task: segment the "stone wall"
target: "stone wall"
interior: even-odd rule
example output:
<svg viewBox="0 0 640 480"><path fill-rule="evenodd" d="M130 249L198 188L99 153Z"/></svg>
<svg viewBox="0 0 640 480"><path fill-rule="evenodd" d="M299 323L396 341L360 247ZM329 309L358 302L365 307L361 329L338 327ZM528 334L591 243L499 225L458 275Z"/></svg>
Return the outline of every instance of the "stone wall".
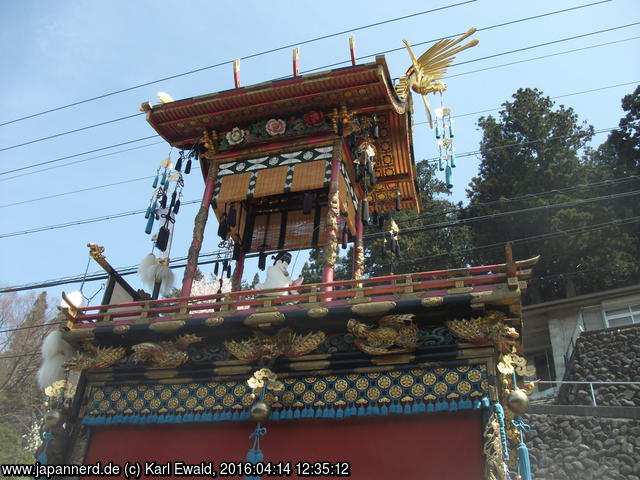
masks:
<svg viewBox="0 0 640 480"><path fill-rule="evenodd" d="M640 324L631 326L583 332L578 339L570 368L565 376L565 380L577 381L582 380L611 382L609 381L640 381ZM640 385L594 385L597 405L632 407L640 407ZM562 385L555 403L563 405L591 405L592 401L589 386L585 385Z"/></svg>
<svg viewBox="0 0 640 480"><path fill-rule="evenodd" d="M533 479L540 480L640 480L640 419L619 419L588 416L549 415L545 414L527 414L526 421L533 429L525 435L530 454Z"/></svg>

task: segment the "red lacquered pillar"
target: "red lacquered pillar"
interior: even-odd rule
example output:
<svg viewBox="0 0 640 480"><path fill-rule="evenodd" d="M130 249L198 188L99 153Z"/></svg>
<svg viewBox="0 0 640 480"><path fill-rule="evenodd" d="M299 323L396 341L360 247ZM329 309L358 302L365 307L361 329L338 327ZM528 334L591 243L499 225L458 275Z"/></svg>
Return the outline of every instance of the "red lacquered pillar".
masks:
<svg viewBox="0 0 640 480"><path fill-rule="evenodd" d="M204 192L199 210L195 218L192 242L188 252L187 263L184 274L181 291L181 297L187 297L190 295L193 281L198 265L198 259L203 240L205 228L213 195L217 168L211 163L208 173Z"/></svg>

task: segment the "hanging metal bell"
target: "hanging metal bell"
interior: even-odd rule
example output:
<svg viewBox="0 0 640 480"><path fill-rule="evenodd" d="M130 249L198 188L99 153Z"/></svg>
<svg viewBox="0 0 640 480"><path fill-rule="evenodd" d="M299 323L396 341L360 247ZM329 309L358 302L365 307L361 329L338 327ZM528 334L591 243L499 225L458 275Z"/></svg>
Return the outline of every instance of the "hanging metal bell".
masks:
<svg viewBox="0 0 640 480"><path fill-rule="evenodd" d="M520 389L516 389L509 394L507 401L508 406L511 411L517 414L524 414L528 408L529 402L529 398L525 392Z"/></svg>
<svg viewBox="0 0 640 480"><path fill-rule="evenodd" d="M254 420L261 422L267 420L269 416L270 411L270 407L263 401L257 401L251 408L251 415Z"/></svg>

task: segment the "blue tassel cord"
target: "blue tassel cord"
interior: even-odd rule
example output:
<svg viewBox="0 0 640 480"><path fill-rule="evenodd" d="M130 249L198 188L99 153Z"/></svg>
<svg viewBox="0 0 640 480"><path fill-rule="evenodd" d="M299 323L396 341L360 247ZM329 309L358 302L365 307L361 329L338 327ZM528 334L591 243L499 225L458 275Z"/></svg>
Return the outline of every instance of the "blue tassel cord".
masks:
<svg viewBox="0 0 640 480"><path fill-rule="evenodd" d="M496 402L493 406L493 409L497 416L500 428L500 434L503 452L505 462L508 462L509 458L509 452L507 443L507 439L505 425L505 419L503 407L502 408L501 404Z"/></svg>
<svg viewBox="0 0 640 480"><path fill-rule="evenodd" d="M253 433L249 437L249 439L253 439L253 444L248 452L246 457L246 461L252 464L256 464L264 461L264 457L263 453L260 448L260 437L266 435L267 429L261 426L259 421ZM260 480L260 476L245 476L243 480Z"/></svg>

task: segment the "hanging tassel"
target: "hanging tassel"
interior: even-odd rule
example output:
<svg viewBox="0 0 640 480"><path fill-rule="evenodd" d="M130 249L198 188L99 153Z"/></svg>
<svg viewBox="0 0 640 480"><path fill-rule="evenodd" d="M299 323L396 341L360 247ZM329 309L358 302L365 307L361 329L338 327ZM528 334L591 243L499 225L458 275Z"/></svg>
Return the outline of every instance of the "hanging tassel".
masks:
<svg viewBox="0 0 640 480"><path fill-rule="evenodd" d="M184 172L185 174L189 174L191 170L192 162L191 158L189 158L186 163L186 166Z"/></svg>
<svg viewBox="0 0 640 480"><path fill-rule="evenodd" d="M219 271L219 262L215 262L214 265L214 276L217 277L218 277Z"/></svg>
<svg viewBox="0 0 640 480"><path fill-rule="evenodd" d="M363 171L362 173L363 165L361 164L357 164L356 166L355 164L356 170L356 182L360 183L363 179Z"/></svg>
<svg viewBox="0 0 640 480"><path fill-rule="evenodd" d="M374 211L371 216L371 223L374 224L378 224L379 222L380 216L378 212L376 211Z"/></svg>
<svg viewBox="0 0 640 480"><path fill-rule="evenodd" d="M226 275L228 279L231 278L232 273L232 269L230 263L227 267Z"/></svg>
<svg viewBox="0 0 640 480"><path fill-rule="evenodd" d="M160 185L165 185L167 178L167 173L166 168L162 176L160 183Z"/></svg>
<svg viewBox="0 0 640 480"><path fill-rule="evenodd" d="M181 203L179 198L178 198L175 203L174 208L173 210L174 214L178 214Z"/></svg>
<svg viewBox="0 0 640 480"><path fill-rule="evenodd" d="M229 264L228 259L224 259L222 263L222 276L226 274L226 270L227 270Z"/></svg>
<svg viewBox="0 0 640 480"><path fill-rule="evenodd" d="M449 124L449 136L450 138L454 138L454 129L453 124L450 119Z"/></svg>
<svg viewBox="0 0 640 480"><path fill-rule="evenodd" d="M164 193L161 198L160 205L162 209L166 209L167 201L167 197L166 193Z"/></svg>
<svg viewBox="0 0 640 480"><path fill-rule="evenodd" d="M151 203L150 203L146 211L145 215L145 219L148 219L151 215L152 211L152 207Z"/></svg>
<svg viewBox="0 0 640 480"><path fill-rule="evenodd" d="M436 122L435 129L435 131L436 139L440 139L441 137L440 127L439 122Z"/></svg>
<svg viewBox="0 0 640 480"><path fill-rule="evenodd" d="M241 246L240 242L235 242L234 245L232 257L232 260L236 261L239 260L240 256L242 252Z"/></svg>
<svg viewBox="0 0 640 480"><path fill-rule="evenodd" d="M399 242L397 239L393 239L392 242L392 250L399 259L400 256L400 247Z"/></svg>
<svg viewBox="0 0 640 480"><path fill-rule="evenodd" d="M145 229L145 233L150 235L153 228L153 224L155 219L155 214L152 213L149 218L146 225Z"/></svg>
<svg viewBox="0 0 640 480"><path fill-rule="evenodd" d="M523 480L532 480L532 476L531 472L529 455L528 450L523 440L518 444L518 472Z"/></svg>
<svg viewBox="0 0 640 480"><path fill-rule="evenodd" d="M361 212L362 221L364 225L368 225L369 223L369 208L368 201L365 197L362 202L362 214Z"/></svg>
<svg viewBox="0 0 640 480"><path fill-rule="evenodd" d="M157 188L159 179L159 175L157 174L154 179L154 180L152 184L152 188Z"/></svg>
<svg viewBox="0 0 640 480"><path fill-rule="evenodd" d="M173 194L172 192L171 200L169 208L168 207L169 212L171 212L175 205L175 204L177 197L177 191L174 190Z"/></svg>
<svg viewBox="0 0 640 480"><path fill-rule="evenodd" d="M382 230L384 227L385 220L385 216L382 214L380 214L378 218L378 226L379 230Z"/></svg>
<svg viewBox="0 0 640 480"><path fill-rule="evenodd" d="M378 139L379 137L379 127L377 121L376 115L373 115L372 118L373 126L372 135L374 139Z"/></svg>
<svg viewBox="0 0 640 480"><path fill-rule="evenodd" d="M263 248L260 252L259 254L258 261L258 268L262 271L264 271L266 266L266 258L267 256Z"/></svg>
<svg viewBox="0 0 640 480"><path fill-rule="evenodd" d="M455 168L456 166L456 157L455 153L452 152L450 156L450 164L452 168Z"/></svg>
<svg viewBox="0 0 640 480"><path fill-rule="evenodd" d="M341 243L342 249L346 249L348 245L348 230L346 222L345 223L343 227L342 238L342 245Z"/></svg>
<svg viewBox="0 0 640 480"><path fill-rule="evenodd" d="M444 165L442 157L441 156L438 160L438 167L439 171L444 171Z"/></svg>
<svg viewBox="0 0 640 480"><path fill-rule="evenodd" d="M159 230L156 240L155 246L162 252L166 251L168 244L170 233L169 229L165 226L162 226Z"/></svg>
<svg viewBox="0 0 640 480"><path fill-rule="evenodd" d="M229 212L227 218L227 222L228 226L233 227L237 226L236 225L237 217L237 212L236 207L232 205L229 210Z"/></svg>
<svg viewBox="0 0 640 480"><path fill-rule="evenodd" d="M446 180L446 184L447 188L453 188L452 177L452 170L450 166L448 165L447 164L445 174Z"/></svg>
<svg viewBox="0 0 640 480"><path fill-rule="evenodd" d="M375 170L371 161L370 160L367 164L367 169L369 177L370 185L375 186L377 182L376 173L375 175Z"/></svg>
<svg viewBox="0 0 640 480"><path fill-rule="evenodd" d="M310 192L305 192L303 196L303 214L306 214L304 215L310 214L313 208L314 198L313 194L309 193Z"/></svg>
<svg viewBox="0 0 640 480"><path fill-rule="evenodd" d="M226 240L228 233L227 223L226 218L226 214L223 214L221 219L219 223L218 230L217 232L218 236L222 238L222 240Z"/></svg>
<svg viewBox="0 0 640 480"><path fill-rule="evenodd" d="M337 121L337 135L339 136L343 136L343 126L344 126L342 118Z"/></svg>
<svg viewBox="0 0 640 480"><path fill-rule="evenodd" d="M399 190L396 194L396 211L401 211L401 198Z"/></svg>
<svg viewBox="0 0 640 480"><path fill-rule="evenodd" d="M183 153L181 152L175 166L175 170L177 171L181 171L183 158Z"/></svg>

